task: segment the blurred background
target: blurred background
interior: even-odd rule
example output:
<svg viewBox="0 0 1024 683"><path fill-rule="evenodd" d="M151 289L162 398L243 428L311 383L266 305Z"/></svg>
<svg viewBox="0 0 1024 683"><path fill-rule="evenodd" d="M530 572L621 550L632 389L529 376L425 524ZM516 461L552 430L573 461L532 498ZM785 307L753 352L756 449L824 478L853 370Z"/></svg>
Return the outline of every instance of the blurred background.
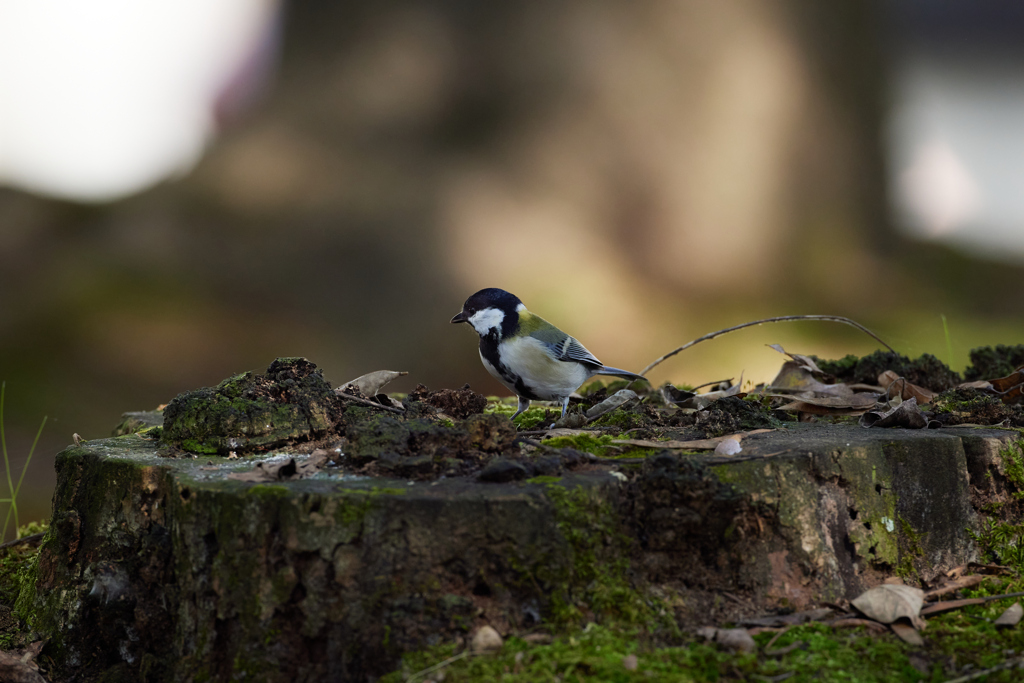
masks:
<svg viewBox="0 0 1024 683"><path fill-rule="evenodd" d="M263 0L94 1L86 4L0 0L0 380L6 381L5 434L15 480L43 415L50 416L19 499L22 521L49 516L54 456L77 433L87 439L107 436L124 411L155 408L175 395L288 355L307 356L336 385L377 368L411 372L390 390L471 386L484 394L506 393L481 367L472 330L447 323L470 293L487 286L507 288L610 364L637 371L662 354L702 334L756 318L805 313L851 316L912 358L929 351L961 371L973 346L1024 341L1024 5L994 0L972 2L763 0L523 3L519 2ZM730 377L770 381L782 360L765 343L826 357L870 353L877 344L854 330L825 322L755 327L693 348L653 370L651 380L698 384Z"/></svg>

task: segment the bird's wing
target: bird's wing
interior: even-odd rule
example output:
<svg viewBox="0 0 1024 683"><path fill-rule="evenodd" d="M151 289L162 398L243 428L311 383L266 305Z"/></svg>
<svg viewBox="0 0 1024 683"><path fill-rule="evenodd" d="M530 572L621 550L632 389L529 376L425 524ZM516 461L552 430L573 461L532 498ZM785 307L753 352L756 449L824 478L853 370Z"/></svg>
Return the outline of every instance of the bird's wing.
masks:
<svg viewBox="0 0 1024 683"><path fill-rule="evenodd" d="M576 339L561 332L555 328L545 331L540 331L530 335L544 343L552 357L560 361L574 361L597 367L604 365Z"/></svg>
<svg viewBox="0 0 1024 683"><path fill-rule="evenodd" d="M590 365L602 366L602 362L598 359L577 340L572 337L568 337L561 345L560 353L557 360L566 361L572 361L581 362Z"/></svg>
<svg viewBox="0 0 1024 683"><path fill-rule="evenodd" d="M596 367L603 367L602 363L576 339L568 335L541 318L527 311L520 311L520 323L525 333L544 344L553 358L560 361L573 361Z"/></svg>

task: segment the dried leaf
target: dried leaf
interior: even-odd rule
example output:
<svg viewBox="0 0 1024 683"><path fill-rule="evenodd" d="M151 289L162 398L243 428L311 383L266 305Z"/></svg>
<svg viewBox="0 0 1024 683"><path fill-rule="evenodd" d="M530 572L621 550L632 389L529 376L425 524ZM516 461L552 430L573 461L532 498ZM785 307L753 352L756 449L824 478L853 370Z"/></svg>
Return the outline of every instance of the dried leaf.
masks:
<svg viewBox="0 0 1024 683"><path fill-rule="evenodd" d="M746 630L741 628L727 629L709 627L705 627L697 630L697 635L704 637L707 640L718 643L728 649L739 652L755 652L757 647L755 642L752 637Z"/></svg>
<svg viewBox="0 0 1024 683"><path fill-rule="evenodd" d="M682 403L697 395L695 391L689 391L681 390L670 384L665 384L660 390L663 398L667 403L677 405Z"/></svg>
<svg viewBox="0 0 1024 683"><path fill-rule="evenodd" d="M733 437L723 439L715 448L714 451L715 455L729 456L737 454L742 450L739 440Z"/></svg>
<svg viewBox="0 0 1024 683"><path fill-rule="evenodd" d="M891 386L895 384L895 389L899 389L901 399L906 400L911 398L915 398L918 404L929 404L937 394L931 390L911 383L893 371L887 370L879 375L878 379L879 385L888 390Z"/></svg>
<svg viewBox="0 0 1024 683"><path fill-rule="evenodd" d="M1024 615L1024 611L1019 602L1015 602L1012 606L1006 609L994 622L995 626L1004 628L1016 626Z"/></svg>
<svg viewBox="0 0 1024 683"><path fill-rule="evenodd" d="M471 652L478 654L491 653L499 652L503 645L503 640L499 633L491 625L484 625L477 630L472 637L470 647Z"/></svg>
<svg viewBox="0 0 1024 683"><path fill-rule="evenodd" d="M679 408L699 410L703 409L715 401L725 397L734 396L741 396L745 394L741 391L742 383L742 376L740 382L725 389L713 391L701 394L696 394L683 400L674 402Z"/></svg>
<svg viewBox="0 0 1024 683"><path fill-rule="evenodd" d="M915 627L924 628L924 622L919 615L923 605L924 592L917 588L904 585L884 584L871 589L862 594L850 602L854 607L866 616L884 624L890 624L900 618L908 618Z"/></svg>
<svg viewBox="0 0 1024 683"><path fill-rule="evenodd" d="M379 393L381 388L397 378L408 374L408 372L400 371L380 370L363 375L346 383L342 386L354 386L364 397L372 397Z"/></svg>
<svg viewBox="0 0 1024 683"><path fill-rule="evenodd" d="M1024 365L1006 377L989 380L992 386L996 391L1003 393L1014 387L1024 383Z"/></svg>
<svg viewBox="0 0 1024 683"><path fill-rule="evenodd" d="M872 393L864 392L842 397L834 396L802 396L796 397L778 394L766 394L770 396L786 399L797 399L779 408L783 410L818 414L849 415L862 414L876 405L879 395Z"/></svg>
<svg viewBox="0 0 1024 683"><path fill-rule="evenodd" d="M813 359L807 356L798 354L792 354L788 352L779 344L770 344L769 347L787 356L801 368L808 372L815 373L822 376L826 374L816 365Z"/></svg>
<svg viewBox="0 0 1024 683"><path fill-rule="evenodd" d="M593 420L611 411L638 399L638 395L634 391L627 389L622 389L594 406L585 412L588 420Z"/></svg>
<svg viewBox="0 0 1024 683"><path fill-rule="evenodd" d="M919 632L911 625L900 622L894 622L889 626L892 630L900 639L909 644L918 647L923 646L924 642Z"/></svg>
<svg viewBox="0 0 1024 683"><path fill-rule="evenodd" d="M865 428L876 427L900 427L916 429L921 429L929 426L929 420L919 409L916 399L912 397L894 406L887 404L878 404L885 407L873 409L862 415L859 421L860 425Z"/></svg>

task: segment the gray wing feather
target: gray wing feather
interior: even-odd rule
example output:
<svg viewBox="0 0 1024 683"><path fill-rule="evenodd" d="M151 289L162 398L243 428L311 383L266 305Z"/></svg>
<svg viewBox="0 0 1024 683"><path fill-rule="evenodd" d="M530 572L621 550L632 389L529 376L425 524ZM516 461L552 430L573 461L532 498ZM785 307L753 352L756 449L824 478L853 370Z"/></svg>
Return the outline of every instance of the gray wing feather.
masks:
<svg viewBox="0 0 1024 683"><path fill-rule="evenodd" d="M579 342L574 338L570 337L562 345L561 352L557 360L568 361L575 361L590 365L603 366L601 362Z"/></svg>
<svg viewBox="0 0 1024 683"><path fill-rule="evenodd" d="M552 356L558 361L574 361L593 366L601 367L603 364L576 339L563 333L553 327L549 329L536 331L530 335L545 344Z"/></svg>

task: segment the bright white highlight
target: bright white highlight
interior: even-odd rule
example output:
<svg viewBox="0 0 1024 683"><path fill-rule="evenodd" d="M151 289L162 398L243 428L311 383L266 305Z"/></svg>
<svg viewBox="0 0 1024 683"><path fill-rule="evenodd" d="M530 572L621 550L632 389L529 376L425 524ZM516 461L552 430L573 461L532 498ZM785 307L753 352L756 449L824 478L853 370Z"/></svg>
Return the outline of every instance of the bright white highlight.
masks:
<svg viewBox="0 0 1024 683"><path fill-rule="evenodd" d="M193 167L214 131L213 109L216 99L267 33L275 16L277 0L92 0L86 3L67 0L35 0L0 3L0 182L45 194L87 201L114 200Z"/></svg>

